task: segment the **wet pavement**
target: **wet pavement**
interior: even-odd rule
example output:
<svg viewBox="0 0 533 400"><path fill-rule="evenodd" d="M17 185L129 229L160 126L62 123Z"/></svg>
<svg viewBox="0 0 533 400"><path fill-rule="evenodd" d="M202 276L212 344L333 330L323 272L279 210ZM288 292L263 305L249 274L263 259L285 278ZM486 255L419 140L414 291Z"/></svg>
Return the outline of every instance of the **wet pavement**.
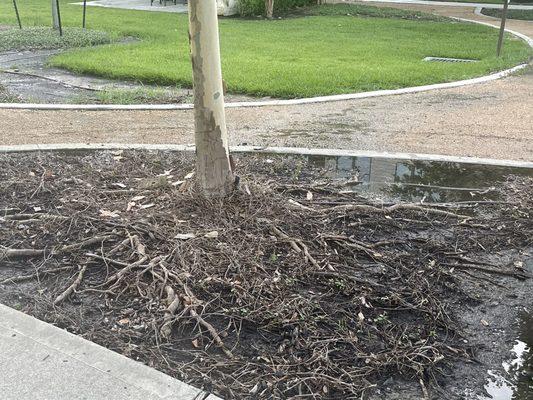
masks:
<svg viewBox="0 0 533 400"><path fill-rule="evenodd" d="M465 201L472 202L497 200L498 194L496 187L505 181L509 175L533 177L533 169L450 162L409 160L373 157L345 157L323 156L309 156L309 163L313 166L328 171L325 177L336 179L347 179L353 182L351 190L394 200L434 203L458 202Z"/></svg>

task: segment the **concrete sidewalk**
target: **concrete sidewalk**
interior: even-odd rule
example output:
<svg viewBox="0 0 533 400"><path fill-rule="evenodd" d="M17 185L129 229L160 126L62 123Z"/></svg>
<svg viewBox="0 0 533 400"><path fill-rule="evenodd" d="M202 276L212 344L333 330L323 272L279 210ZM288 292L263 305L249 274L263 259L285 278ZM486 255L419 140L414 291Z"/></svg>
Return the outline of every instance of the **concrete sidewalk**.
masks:
<svg viewBox="0 0 533 400"><path fill-rule="evenodd" d="M0 399L5 400L170 400L221 400L217 397L202 391L146 366L58 328L0 304Z"/></svg>

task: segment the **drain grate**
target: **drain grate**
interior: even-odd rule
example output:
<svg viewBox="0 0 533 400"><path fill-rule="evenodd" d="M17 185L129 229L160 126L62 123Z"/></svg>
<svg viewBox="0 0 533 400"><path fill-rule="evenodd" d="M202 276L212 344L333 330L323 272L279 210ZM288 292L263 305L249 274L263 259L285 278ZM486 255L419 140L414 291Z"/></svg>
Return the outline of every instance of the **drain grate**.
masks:
<svg viewBox="0 0 533 400"><path fill-rule="evenodd" d="M422 60L424 61L431 62L440 62L459 63L478 62L478 60L468 59L451 58L441 57L426 57Z"/></svg>

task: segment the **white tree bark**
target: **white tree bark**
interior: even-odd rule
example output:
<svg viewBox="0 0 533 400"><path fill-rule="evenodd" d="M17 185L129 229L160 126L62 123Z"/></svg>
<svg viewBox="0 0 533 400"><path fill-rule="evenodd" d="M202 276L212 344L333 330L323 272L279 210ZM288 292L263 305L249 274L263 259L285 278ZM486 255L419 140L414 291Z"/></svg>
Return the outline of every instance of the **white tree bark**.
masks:
<svg viewBox="0 0 533 400"><path fill-rule="evenodd" d="M194 94L195 138L197 158L196 170L197 180L200 188L207 197L221 197L229 194L234 189L234 178L230 162L224 105L224 99L221 68L217 13L216 0L189 0L189 33L193 74Z"/></svg>
<svg viewBox="0 0 533 400"><path fill-rule="evenodd" d="M265 0L266 17L269 19L271 19L273 18L273 14L274 0Z"/></svg>
<svg viewBox="0 0 533 400"><path fill-rule="evenodd" d="M51 0L52 18L53 25L53 29L59 30L59 19L58 4L56 0Z"/></svg>

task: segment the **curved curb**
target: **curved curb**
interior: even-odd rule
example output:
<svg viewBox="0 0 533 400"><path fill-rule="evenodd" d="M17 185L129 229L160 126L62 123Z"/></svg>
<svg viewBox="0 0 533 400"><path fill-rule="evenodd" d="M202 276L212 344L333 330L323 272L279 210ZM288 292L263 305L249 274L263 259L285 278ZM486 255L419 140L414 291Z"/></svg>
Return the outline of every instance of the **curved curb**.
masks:
<svg viewBox="0 0 533 400"><path fill-rule="evenodd" d="M491 19L499 21L501 21L501 19L500 18L485 14L481 13L483 9L487 9L489 7L476 7L474 10L474 14L479 16L482 17ZM507 20L522 21L526 21L528 20L524 20L513 18L507 18ZM530 10L533 10L533 5L531 9L530 7Z"/></svg>
<svg viewBox="0 0 533 400"><path fill-rule="evenodd" d="M515 36L521 39L527 43L529 47L533 48L533 39L526 35L516 31L508 29L505 29L505 33L506 32ZM495 28L495 29L499 29L499 27L493 25L487 22L478 21L474 20L456 17L452 17L453 19L464 22L476 23L482 25ZM481 16L486 17L488 17L483 14L481 14ZM528 64L521 64L526 66L530 64Z"/></svg>
<svg viewBox="0 0 533 400"><path fill-rule="evenodd" d="M242 108L272 106L284 106L331 102L370 98L376 97L416 93L434 90L452 88L488 82L505 77L527 67L529 63L524 63L506 70L480 77L457 81L397 89L372 91L357 93L284 100L272 100L252 102L233 102L224 104L226 108ZM138 111L189 110L194 108L194 104L158 104L154 105L148 104L121 105L89 104L59 104L11 103L0 103L0 109L41 110L67 110L90 111ZM525 41L533 49L533 39L524 34L505 28L505 31ZM449 17L458 21L473 23L490 27L496 29L500 29L490 23L456 17Z"/></svg>
<svg viewBox="0 0 533 400"><path fill-rule="evenodd" d="M481 17L497 20L501 20L500 19L489 15L486 15L482 13L482 9L486 7L476 7L474 10L474 14Z"/></svg>
<svg viewBox="0 0 533 400"><path fill-rule="evenodd" d="M287 147L247 146L230 146L230 152L235 153L268 154L276 154L318 156L374 158L420 161L447 162L471 164L480 164L504 167L525 168L533 168L533 162L512 160L471 157L453 156L433 154L390 152L365 151L334 149L326 149ZM61 143L55 144L8 145L0 146L0 155L4 153L72 151L113 150L136 150L159 151L183 151L194 152L196 147L192 144L183 145L175 144L138 144L116 143L99 143L95 144L81 143Z"/></svg>

